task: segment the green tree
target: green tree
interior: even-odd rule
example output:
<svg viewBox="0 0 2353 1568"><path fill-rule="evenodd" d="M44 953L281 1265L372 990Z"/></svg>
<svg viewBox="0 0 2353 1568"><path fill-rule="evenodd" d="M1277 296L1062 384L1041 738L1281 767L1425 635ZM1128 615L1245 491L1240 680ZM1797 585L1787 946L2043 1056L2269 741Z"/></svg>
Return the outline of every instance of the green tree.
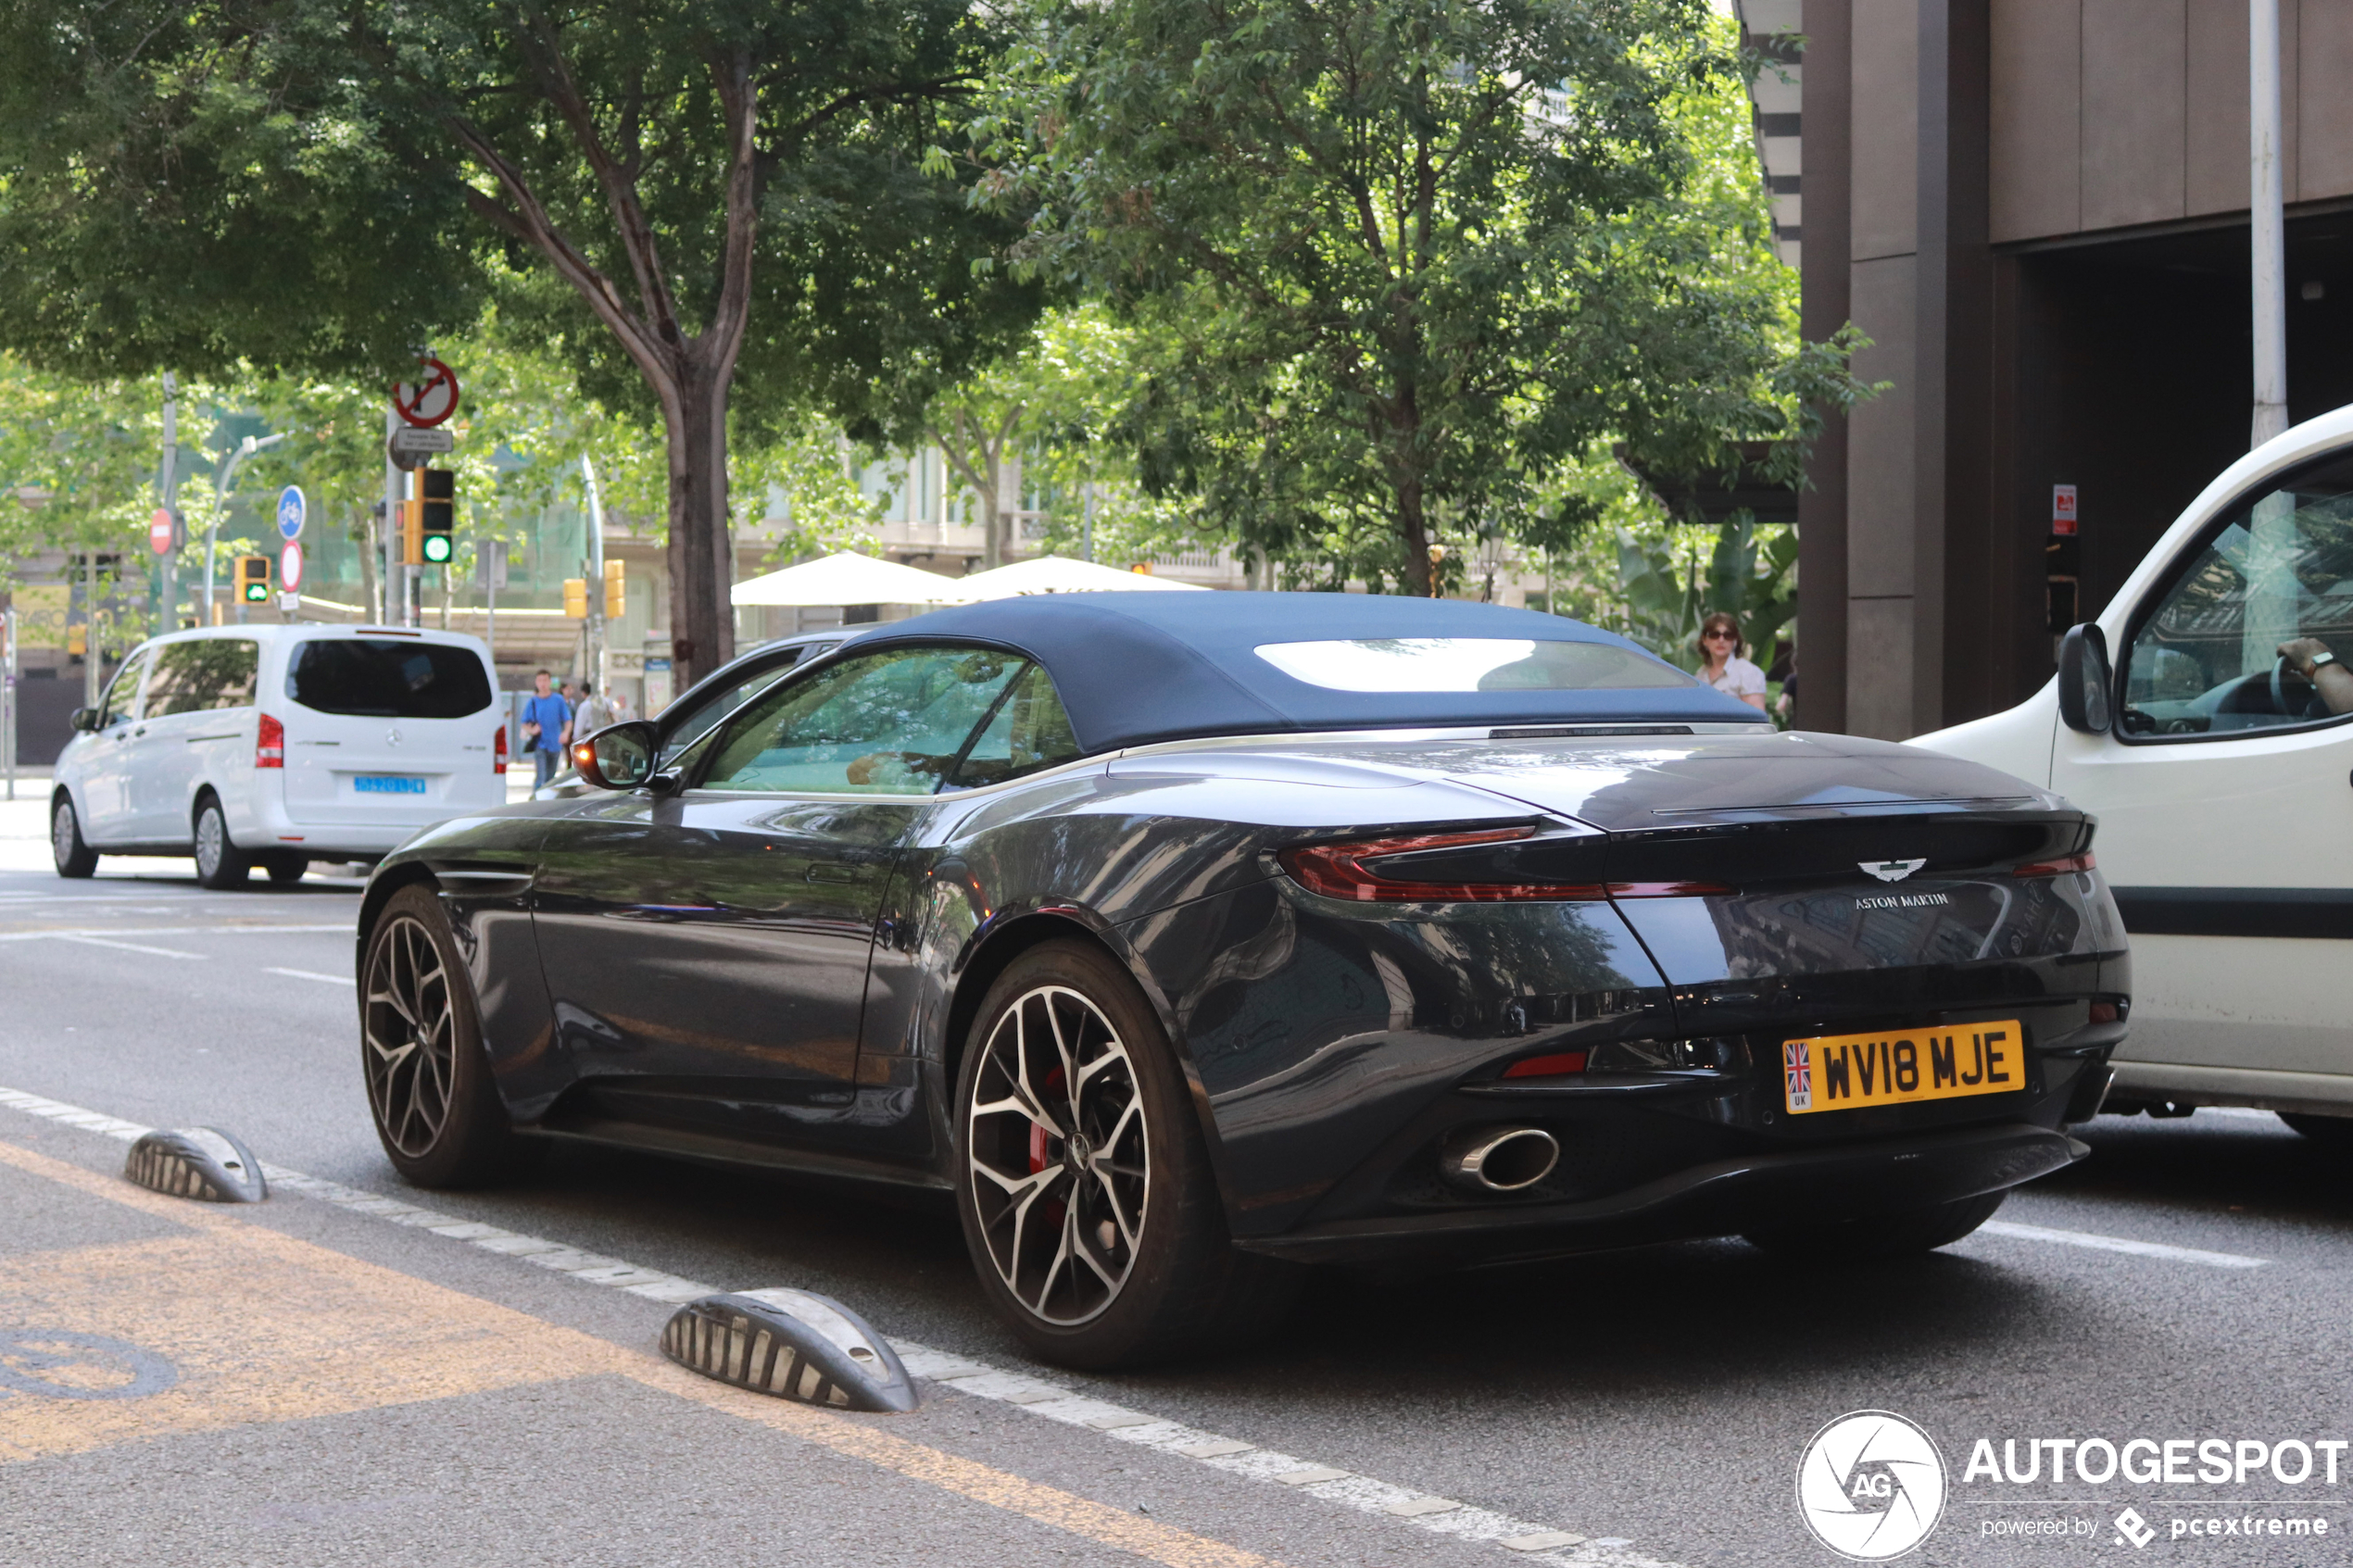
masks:
<svg viewBox="0 0 2353 1568"><path fill-rule="evenodd" d="M861 429L910 425L933 382L956 378L1032 314L1038 289L975 263L1017 232L1014 218L977 207L918 165L998 47L991 13L953 0L796 0L754 7L703 0L59 0L0 13L0 336L41 364L101 378L162 369L221 375L242 361L292 373L377 378L397 369L408 346L468 324L495 290L612 407L636 409L664 433L673 627L693 674L730 654L727 439L738 391L753 419L789 423L812 400Z"/></svg>
<svg viewBox="0 0 2353 1568"><path fill-rule="evenodd" d="M1326 558L1336 571L1430 591L1430 546L1506 526L1540 544L1581 520L1535 507L1553 470L1613 433L1662 470L1723 467L1741 440L1806 434L1816 405L1852 397L1840 345L1795 345L1787 288L1759 268L1769 257L1754 173L1731 202L1696 144L1742 94L1737 43L1697 0L1076 0L1054 13L997 114L975 124L982 193L1014 193L1041 205L1022 260L1043 273L1100 287L1159 350L1126 426L1151 483L1198 494L1204 513L1270 553Z"/></svg>

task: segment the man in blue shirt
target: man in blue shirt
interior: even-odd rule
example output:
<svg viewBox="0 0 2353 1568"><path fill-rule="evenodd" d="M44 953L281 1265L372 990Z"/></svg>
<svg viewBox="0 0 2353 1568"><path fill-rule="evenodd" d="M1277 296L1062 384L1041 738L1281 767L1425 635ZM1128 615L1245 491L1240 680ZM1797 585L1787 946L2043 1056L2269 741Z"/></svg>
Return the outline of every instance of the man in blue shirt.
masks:
<svg viewBox="0 0 2353 1568"><path fill-rule="evenodd" d="M535 788L544 786L557 771L560 759L567 754L573 713L564 697L553 691L551 672L541 669L535 675L535 695L525 703L522 714L522 736L524 748L532 754L535 766Z"/></svg>

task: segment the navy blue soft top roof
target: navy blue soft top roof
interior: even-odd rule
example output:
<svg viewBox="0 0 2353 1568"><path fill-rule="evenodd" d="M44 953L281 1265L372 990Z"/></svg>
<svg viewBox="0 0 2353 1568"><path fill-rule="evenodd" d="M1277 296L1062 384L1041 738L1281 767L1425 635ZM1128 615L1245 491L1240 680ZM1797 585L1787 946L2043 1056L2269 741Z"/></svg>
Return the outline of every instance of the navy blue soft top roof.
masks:
<svg viewBox="0 0 2353 1568"><path fill-rule="evenodd" d="M1004 646L1038 659L1051 675L1082 746L1090 753L1188 737L1374 728L1637 721L1768 721L1755 709L1685 676L1678 684L1641 689L1392 693L1332 690L1289 676L1253 651L1264 644L1369 638L1486 637L1594 644L1632 650L1662 670L1669 668L1622 637L1544 613L1462 601L1344 594L1143 591L1021 596L933 611L858 637L854 653L945 639Z"/></svg>

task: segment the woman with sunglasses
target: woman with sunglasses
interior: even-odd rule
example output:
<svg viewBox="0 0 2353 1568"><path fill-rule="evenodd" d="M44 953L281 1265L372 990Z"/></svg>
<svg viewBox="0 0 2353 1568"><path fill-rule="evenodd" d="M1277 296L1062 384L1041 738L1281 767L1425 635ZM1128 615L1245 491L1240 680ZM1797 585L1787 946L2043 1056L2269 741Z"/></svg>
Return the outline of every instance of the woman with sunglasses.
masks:
<svg viewBox="0 0 2353 1568"><path fill-rule="evenodd" d="M1745 648L1736 619L1729 613L1716 612L1704 619L1695 648L1702 658L1701 679L1717 690L1734 696L1762 711L1766 709L1767 684L1762 670L1743 657Z"/></svg>

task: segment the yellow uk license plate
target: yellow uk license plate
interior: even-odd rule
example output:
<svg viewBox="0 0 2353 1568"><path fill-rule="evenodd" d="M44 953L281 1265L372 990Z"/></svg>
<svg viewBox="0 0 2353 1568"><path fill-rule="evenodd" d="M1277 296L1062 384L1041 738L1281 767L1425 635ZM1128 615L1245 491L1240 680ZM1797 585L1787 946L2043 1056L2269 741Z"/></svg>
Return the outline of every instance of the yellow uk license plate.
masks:
<svg viewBox="0 0 2353 1568"><path fill-rule="evenodd" d="M2027 1085L2023 1031L2017 1020L1999 1020L1926 1029L1831 1035L1786 1041L1783 1047L1785 1109L1799 1114L2017 1091Z"/></svg>

